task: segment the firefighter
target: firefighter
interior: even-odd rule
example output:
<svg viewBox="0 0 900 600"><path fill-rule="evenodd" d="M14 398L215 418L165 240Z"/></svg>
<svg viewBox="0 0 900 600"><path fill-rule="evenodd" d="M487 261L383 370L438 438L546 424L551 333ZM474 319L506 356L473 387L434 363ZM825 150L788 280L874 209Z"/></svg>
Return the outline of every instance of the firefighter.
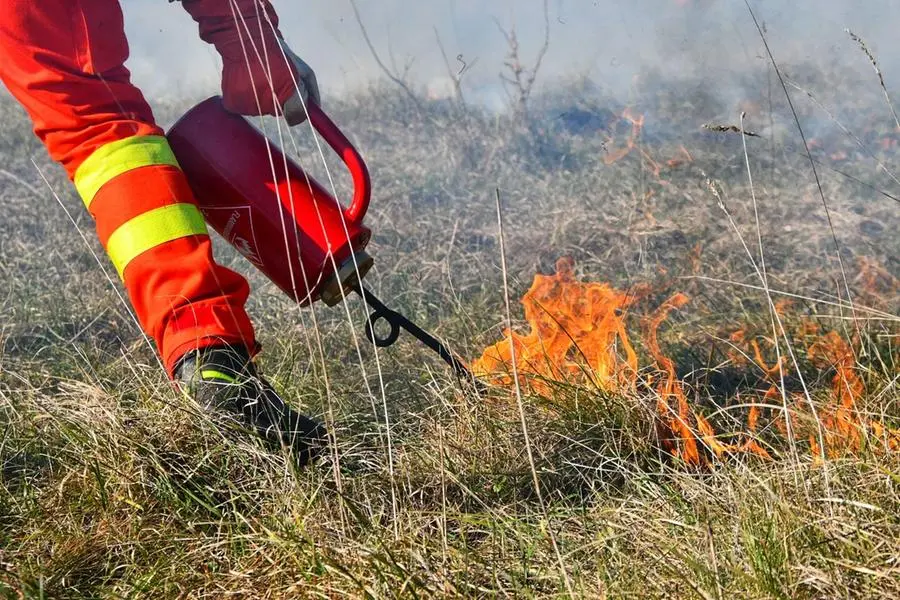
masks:
<svg viewBox="0 0 900 600"><path fill-rule="evenodd" d="M301 466L320 453L328 438L322 425L292 410L257 371L253 359L260 349L245 307L250 288L244 278L214 261L207 229L192 192L141 91L132 85L125 63L129 52L119 0L4 0L0 5L0 78L32 118L35 133L67 173L95 221L98 237L122 280L142 329L153 339L170 378L206 408L231 414L271 442L288 446ZM283 115L291 126L305 121L305 102L320 102L315 73L287 47L278 29L278 17L268 0L181 0L181 5L198 24L200 38L215 47L223 62L221 82L223 103L228 110L243 115Z"/></svg>

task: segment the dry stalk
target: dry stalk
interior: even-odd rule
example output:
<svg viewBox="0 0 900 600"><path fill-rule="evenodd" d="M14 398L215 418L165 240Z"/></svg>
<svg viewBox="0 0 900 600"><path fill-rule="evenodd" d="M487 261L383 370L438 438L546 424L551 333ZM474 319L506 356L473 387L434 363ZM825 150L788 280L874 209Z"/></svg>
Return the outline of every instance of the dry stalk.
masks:
<svg viewBox="0 0 900 600"><path fill-rule="evenodd" d="M574 598L574 591L557 542L542 493L534 459L527 423L521 386L519 382L514 339L510 334L511 366L517 405L525 446L534 488L547 529L548 535L559 565L560 571L564 581L569 597ZM508 282L504 235L502 203L500 189L496 188L496 204L499 245L503 283L503 289L507 327L512 332L511 306Z"/></svg>
<svg viewBox="0 0 900 600"><path fill-rule="evenodd" d="M823 464L827 464L822 447L824 440L824 430L810 392L800 369L799 360L790 342L789 336L781 318L773 303L766 278L762 273L735 221L725 202L720 183L710 178L701 171L705 178L706 187L716 199L719 207L725 214L731 227L741 244L757 276L762 282L761 288L766 294L769 305L770 314L778 327L778 331L785 341L786 347L803 392L804 397L810 408L817 426L817 433ZM784 383L784 374L779 362L779 372L781 380L782 409L787 423L787 435L792 454L795 460L795 464L800 464L799 455L796 450L795 437L792 432L786 389ZM829 485L826 472L825 487Z"/></svg>
<svg viewBox="0 0 900 600"><path fill-rule="evenodd" d="M841 122L837 118L834 114L819 101L810 90L804 88L786 76L785 80L788 84L795 89L805 94L814 105L825 113L834 124L848 137L853 140L859 149L875 162L878 167L896 184L900 186L900 181L888 167L864 144L860 138Z"/></svg>
<svg viewBox="0 0 900 600"><path fill-rule="evenodd" d="M887 103L894 118L897 130L900 131L900 120L891 100L886 87L882 73L873 54L870 51L862 38L853 33L848 27L845 31L860 47L869 59L877 75Z"/></svg>
<svg viewBox="0 0 900 600"><path fill-rule="evenodd" d="M853 321L857 328L857 333L859 333L854 303L850 288L842 253L842 248L837 236L830 208L826 199L817 168L812 156L807 139L780 68L772 53L765 33L748 1L744 0L747 9L752 19L765 48L767 56L775 71L790 109L805 149L816 184L817 190L822 203L832 239L835 246L835 253L839 266L843 284L850 310L854 317Z"/></svg>

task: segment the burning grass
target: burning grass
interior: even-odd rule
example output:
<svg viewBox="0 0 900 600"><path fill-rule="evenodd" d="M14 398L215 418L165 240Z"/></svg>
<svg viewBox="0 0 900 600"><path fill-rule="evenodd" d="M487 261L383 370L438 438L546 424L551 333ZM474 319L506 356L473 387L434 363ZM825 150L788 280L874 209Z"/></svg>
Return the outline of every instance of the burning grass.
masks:
<svg viewBox="0 0 900 600"><path fill-rule="evenodd" d="M795 436L805 437L814 459L837 458L851 452L900 450L900 429L892 429L878 420L867 417L862 408L868 398L866 387L856 370L864 368L852 346L835 330L822 331L812 320L803 320L799 335L780 342L804 352L819 376L834 372L827 390L807 389L802 393L790 392L781 383L791 373L791 363L785 353L770 365L763 353L759 341L742 327L731 333L731 358L734 365L759 367L769 388L757 397L742 397L750 406L744 431L730 434L727 442L687 398L684 383L676 375L676 364L661 349L657 333L672 311L682 309L691 301L687 295L677 291L644 319L643 341L653 364L641 366L628 330L628 309L651 292L646 284L622 292L606 284L577 281L572 258L559 259L554 275L538 275L522 299L525 319L531 330L526 335L505 331L504 339L487 348L470 366L475 375L508 388L516 376L523 388L537 395L552 395L554 382L577 382L607 393L655 396L655 429L661 449L688 465L709 466L713 460L737 453L749 453L768 460L774 459L757 435L762 412L776 413L774 420L782 450L795 441ZM786 318L787 302L775 306L780 321ZM814 407L812 397L821 398ZM785 406L772 406L782 400Z"/></svg>

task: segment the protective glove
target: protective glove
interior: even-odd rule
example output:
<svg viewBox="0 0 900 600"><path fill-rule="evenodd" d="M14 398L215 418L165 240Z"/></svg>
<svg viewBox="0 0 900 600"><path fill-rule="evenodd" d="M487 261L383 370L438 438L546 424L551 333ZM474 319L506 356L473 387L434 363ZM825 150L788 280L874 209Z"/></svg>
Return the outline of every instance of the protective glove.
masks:
<svg viewBox="0 0 900 600"><path fill-rule="evenodd" d="M306 102L320 103L318 84L314 71L287 46L278 28L278 17L268 0L181 0L182 5L198 24L201 39L213 45L223 60L222 85L223 106L228 110L243 115L284 115L289 125L297 125L306 120Z"/></svg>
<svg viewBox="0 0 900 600"><path fill-rule="evenodd" d="M289 125L296 125L305 121L307 116L305 105L310 101L319 106L321 102L316 76L312 68L291 50L283 40L279 38L279 44L284 52L285 56L289 59L294 70L296 85L292 85L293 93L284 103L282 107L283 113Z"/></svg>

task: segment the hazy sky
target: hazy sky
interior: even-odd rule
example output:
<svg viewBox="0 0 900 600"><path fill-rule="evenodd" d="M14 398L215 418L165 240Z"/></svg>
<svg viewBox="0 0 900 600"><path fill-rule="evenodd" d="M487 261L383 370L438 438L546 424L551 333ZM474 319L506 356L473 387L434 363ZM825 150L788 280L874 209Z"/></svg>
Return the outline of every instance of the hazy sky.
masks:
<svg viewBox="0 0 900 600"><path fill-rule="evenodd" d="M550 49L546 61L545 82L557 75L588 74L608 86L624 86L641 66L655 65L674 73L703 72L715 77L752 64L762 68L760 41L743 0L550 0ZM414 58L411 75L422 84L445 73L433 30L437 29L452 60L460 53L469 61L478 58L467 83L487 92L497 84L506 48L496 20L506 26L517 23L524 58L533 57L541 43L543 23L542 0L356 0L374 43L387 61L390 51L401 65ZM775 56L785 60L808 56L833 56L863 70L869 66L842 29L849 27L866 39L888 73L898 72L897 29L900 19L900 0L753 0L751 4L765 23ZM129 62L136 82L150 95L215 92L218 82L217 57L213 49L197 39L195 24L179 5L160 0L122 0L133 54ZM348 0L272 0L282 20L282 30L291 46L316 70L325 97L364 84L379 73L366 46Z"/></svg>

